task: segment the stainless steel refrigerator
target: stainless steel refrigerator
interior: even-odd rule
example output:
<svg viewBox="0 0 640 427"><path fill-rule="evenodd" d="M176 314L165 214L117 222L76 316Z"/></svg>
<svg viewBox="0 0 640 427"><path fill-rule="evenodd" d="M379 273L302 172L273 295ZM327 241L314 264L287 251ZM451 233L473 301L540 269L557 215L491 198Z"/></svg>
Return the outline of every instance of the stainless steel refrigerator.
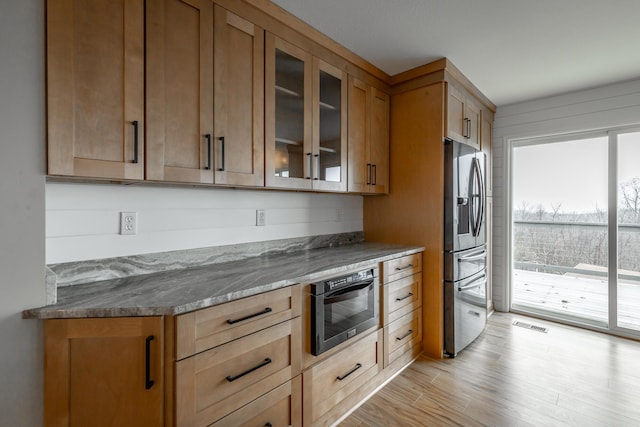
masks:
<svg viewBox="0 0 640 427"><path fill-rule="evenodd" d="M445 354L454 357L481 334L486 325L487 317L487 278L486 261L487 257L486 232L485 154L466 144L447 139L445 143L445 191L444 284L444 322Z"/></svg>

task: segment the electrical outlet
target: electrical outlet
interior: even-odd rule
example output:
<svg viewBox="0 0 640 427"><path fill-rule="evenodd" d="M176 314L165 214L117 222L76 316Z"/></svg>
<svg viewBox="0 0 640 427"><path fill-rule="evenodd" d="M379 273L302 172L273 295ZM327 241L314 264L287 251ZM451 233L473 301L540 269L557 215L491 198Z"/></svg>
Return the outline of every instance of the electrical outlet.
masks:
<svg viewBox="0 0 640 427"><path fill-rule="evenodd" d="M138 223L137 218L137 212L120 212L120 235L133 235L137 234L137 227Z"/></svg>
<svg viewBox="0 0 640 427"><path fill-rule="evenodd" d="M256 226L265 226L266 219L265 216L265 210L263 209L258 209L260 210L256 210Z"/></svg>

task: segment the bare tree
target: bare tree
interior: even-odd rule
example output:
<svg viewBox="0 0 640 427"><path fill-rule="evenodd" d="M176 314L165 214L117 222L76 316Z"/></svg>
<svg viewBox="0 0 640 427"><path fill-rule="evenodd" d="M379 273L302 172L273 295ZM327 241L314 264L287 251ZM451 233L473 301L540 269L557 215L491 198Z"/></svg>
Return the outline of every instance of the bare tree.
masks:
<svg viewBox="0 0 640 427"><path fill-rule="evenodd" d="M561 205L562 207L562 202L560 202L556 204L551 203L552 215L552 221L556 221L556 219L560 211Z"/></svg>
<svg viewBox="0 0 640 427"><path fill-rule="evenodd" d="M619 207L620 211L620 222L637 224L640 223L640 177L635 177L630 180L619 185L620 205Z"/></svg>

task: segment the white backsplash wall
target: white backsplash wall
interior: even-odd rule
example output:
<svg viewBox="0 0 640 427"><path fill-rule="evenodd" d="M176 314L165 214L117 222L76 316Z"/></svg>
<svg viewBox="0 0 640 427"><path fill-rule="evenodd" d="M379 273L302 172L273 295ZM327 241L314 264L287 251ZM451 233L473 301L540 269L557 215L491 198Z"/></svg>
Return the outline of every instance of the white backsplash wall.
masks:
<svg viewBox="0 0 640 427"><path fill-rule="evenodd" d="M46 186L46 263L51 264L150 253L309 236L359 231L363 230L362 207L362 196L356 195L196 187L180 187L141 185L67 183L49 182ZM138 230L137 235L120 235L120 212L137 212ZM257 209L265 209L266 226L256 226L256 213Z"/></svg>

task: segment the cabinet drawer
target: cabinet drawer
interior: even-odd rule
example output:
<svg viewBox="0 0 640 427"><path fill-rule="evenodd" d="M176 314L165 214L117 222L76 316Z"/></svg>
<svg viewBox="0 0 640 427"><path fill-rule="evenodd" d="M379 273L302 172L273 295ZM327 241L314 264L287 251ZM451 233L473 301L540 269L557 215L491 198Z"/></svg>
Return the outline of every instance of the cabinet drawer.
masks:
<svg viewBox="0 0 640 427"><path fill-rule="evenodd" d="M376 375L381 369L378 351L379 347L378 332L373 332L368 336L353 344L320 363L303 372L304 399L303 406L304 426L310 425L337 404L360 388L364 384Z"/></svg>
<svg viewBox="0 0 640 427"><path fill-rule="evenodd" d="M260 427L270 425L274 427L280 427L289 426L298 427L302 425L301 400L301 376L299 375L288 382L279 386L252 402L212 424L212 427L249 427L258 426Z"/></svg>
<svg viewBox="0 0 640 427"><path fill-rule="evenodd" d="M418 308L412 312L405 315L390 324L384 328L384 366L387 366L422 341L422 308Z"/></svg>
<svg viewBox="0 0 640 427"><path fill-rule="evenodd" d="M413 311L422 305L422 274L418 273L411 276L406 277L388 284L383 287L383 324L385 325L396 320L404 315Z"/></svg>
<svg viewBox="0 0 640 427"><path fill-rule="evenodd" d="M245 405L278 386L288 381L300 372L300 321L298 317L239 339L176 362L176 417L178 426L207 426Z"/></svg>
<svg viewBox="0 0 640 427"><path fill-rule="evenodd" d="M387 261L383 263L383 283L388 283L399 279L422 271L422 253L418 253L416 254L410 255Z"/></svg>
<svg viewBox="0 0 640 427"><path fill-rule="evenodd" d="M266 328L300 315L300 286L296 285L284 288L181 315L176 318L177 337L176 342L176 359L179 360L192 355Z"/></svg>

